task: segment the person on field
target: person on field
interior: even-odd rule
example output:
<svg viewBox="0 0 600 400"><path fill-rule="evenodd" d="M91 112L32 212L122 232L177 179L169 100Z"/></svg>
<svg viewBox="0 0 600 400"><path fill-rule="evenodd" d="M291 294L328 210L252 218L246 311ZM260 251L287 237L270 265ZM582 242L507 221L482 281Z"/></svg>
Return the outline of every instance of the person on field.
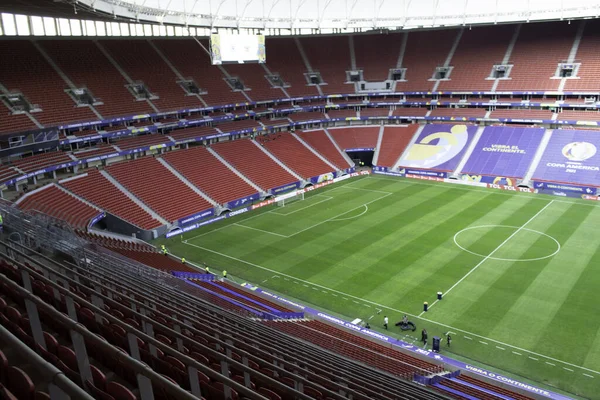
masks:
<svg viewBox="0 0 600 400"><path fill-rule="evenodd" d="M165 256L169 253L168 252L165 245L163 245L165 244L161 245L161 251Z"/></svg>
<svg viewBox="0 0 600 400"><path fill-rule="evenodd" d="M448 333L446 338L447 340L447 347L450 347L451 345L451 341L452 339L450 333Z"/></svg>
<svg viewBox="0 0 600 400"><path fill-rule="evenodd" d="M222 273L223 279L223 280L227 279L227 271L225 270L224 269Z"/></svg>
<svg viewBox="0 0 600 400"><path fill-rule="evenodd" d="M181 260L182 264L186 264L186 260L185 257L181 257L183 258Z"/></svg>
<svg viewBox="0 0 600 400"><path fill-rule="evenodd" d="M427 342L428 336L426 329L423 329L422 332L422 341L425 347L427 346Z"/></svg>
<svg viewBox="0 0 600 400"><path fill-rule="evenodd" d="M387 330L388 328L388 321L389 321L387 316L384 316L384 324L383 324L385 329Z"/></svg>

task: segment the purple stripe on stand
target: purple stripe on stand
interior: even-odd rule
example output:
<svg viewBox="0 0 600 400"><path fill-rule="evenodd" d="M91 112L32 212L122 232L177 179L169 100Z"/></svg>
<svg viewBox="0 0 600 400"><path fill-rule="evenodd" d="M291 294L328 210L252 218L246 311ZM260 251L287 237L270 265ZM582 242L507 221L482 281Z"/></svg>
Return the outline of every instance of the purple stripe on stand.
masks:
<svg viewBox="0 0 600 400"><path fill-rule="evenodd" d="M479 399L472 396L470 396L464 393L459 391L440 384L433 384L435 385L430 385L432 386L440 389L449 393L451 393L467 399L470 400L479 400Z"/></svg>

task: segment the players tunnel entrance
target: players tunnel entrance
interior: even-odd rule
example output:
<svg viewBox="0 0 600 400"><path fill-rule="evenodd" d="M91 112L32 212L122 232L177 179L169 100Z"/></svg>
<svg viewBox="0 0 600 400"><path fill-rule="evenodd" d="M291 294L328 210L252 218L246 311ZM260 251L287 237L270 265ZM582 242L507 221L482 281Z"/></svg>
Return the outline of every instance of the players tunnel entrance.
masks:
<svg viewBox="0 0 600 400"><path fill-rule="evenodd" d="M371 168L374 154L374 149L347 149L346 152L348 155L357 166L367 166Z"/></svg>

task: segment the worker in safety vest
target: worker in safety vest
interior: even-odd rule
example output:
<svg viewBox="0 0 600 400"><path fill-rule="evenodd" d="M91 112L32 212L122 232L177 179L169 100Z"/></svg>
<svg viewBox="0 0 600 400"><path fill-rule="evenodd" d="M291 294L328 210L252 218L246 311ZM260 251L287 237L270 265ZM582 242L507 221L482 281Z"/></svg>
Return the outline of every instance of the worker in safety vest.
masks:
<svg viewBox="0 0 600 400"><path fill-rule="evenodd" d="M224 269L222 273L223 277L223 279L224 281L227 277L227 271L225 270Z"/></svg>
<svg viewBox="0 0 600 400"><path fill-rule="evenodd" d="M168 253L168 252L165 245L163 245L165 244L161 245L161 252L165 255L169 254Z"/></svg>
<svg viewBox="0 0 600 400"><path fill-rule="evenodd" d="M185 264L186 262L185 256L184 258L183 256L181 260L182 264Z"/></svg>

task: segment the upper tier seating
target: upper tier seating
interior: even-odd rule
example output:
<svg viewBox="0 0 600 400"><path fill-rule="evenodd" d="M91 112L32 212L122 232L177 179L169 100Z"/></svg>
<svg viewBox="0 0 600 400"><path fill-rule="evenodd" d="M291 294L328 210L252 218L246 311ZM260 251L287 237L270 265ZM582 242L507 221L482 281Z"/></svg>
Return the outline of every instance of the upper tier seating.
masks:
<svg viewBox="0 0 600 400"><path fill-rule="evenodd" d="M128 82L101 52L94 42L86 40L52 40L39 42L58 66L73 82L78 87L85 87L91 91L95 97L101 99L105 104L94 106L104 118L126 115L133 115L154 112L146 101L137 101L125 86Z"/></svg>
<svg viewBox="0 0 600 400"><path fill-rule="evenodd" d="M329 131L332 136L342 150L364 148L375 148L377 144L380 127L378 126L369 126L365 127L356 127L334 128L330 128Z"/></svg>
<svg viewBox="0 0 600 400"><path fill-rule="evenodd" d="M330 109L332 110L327 110L327 115L331 118L355 118L357 117L357 113L355 110L351 109Z"/></svg>
<svg viewBox="0 0 600 400"><path fill-rule="evenodd" d="M106 211L142 229L149 230L159 227L163 224L154 218L147 212L134 202L98 171L94 170L90 170L85 177L82 177L61 183L62 186Z"/></svg>
<svg viewBox="0 0 600 400"><path fill-rule="evenodd" d="M0 44L0 54L10 55L10 62L0 62L0 82L8 91L20 91L33 104L37 104L42 108L42 112L36 112L32 114L40 123L46 126L54 126L64 122L97 120L97 116L87 107L76 107L75 103L64 90L68 87L61 77L56 73L30 41L26 40L12 41L2 40Z"/></svg>
<svg viewBox="0 0 600 400"><path fill-rule="evenodd" d="M459 91L463 90L474 91L491 91L494 80L485 80L491 75L493 65L501 63L508 48L509 43L516 29L514 25L500 25L496 26L490 26L474 27L468 30L464 30L459 44L452 58L451 63L454 67L448 81L441 81L438 87L439 91Z"/></svg>
<svg viewBox="0 0 600 400"><path fill-rule="evenodd" d="M418 128L418 125L414 124L404 127L388 126L384 127L383 136L378 156L377 165L381 166L392 167L403 153Z"/></svg>
<svg viewBox="0 0 600 400"><path fill-rule="evenodd" d="M239 65L231 64L224 67L231 76L240 78L246 88L252 89L245 93L254 101L262 101L283 98L287 97L281 89L272 87L266 78L267 72L260 64L243 64Z"/></svg>
<svg viewBox="0 0 600 400"><path fill-rule="evenodd" d="M29 117L25 114L18 114L12 115L9 109L0 101L0 133L11 132L18 132L30 130L37 129L37 127Z"/></svg>
<svg viewBox="0 0 600 400"><path fill-rule="evenodd" d="M67 163L73 161L68 155L67 153L61 152L49 152L47 153L38 154L28 157L11 161L13 166L27 173L37 171L46 167L52 166L63 163Z"/></svg>
<svg viewBox="0 0 600 400"><path fill-rule="evenodd" d="M403 38L403 34L390 33L385 35L354 35L353 38L357 69L363 69L363 80L368 81L380 82L387 80L389 76L389 69L396 68Z"/></svg>
<svg viewBox="0 0 600 400"><path fill-rule="evenodd" d="M304 132L296 132L305 142L311 146L331 163L335 165L339 170L345 169L351 166L336 147L329 137L327 135L324 130L314 130L316 131Z"/></svg>
<svg viewBox="0 0 600 400"><path fill-rule="evenodd" d="M267 37L266 44L268 51L267 65L272 73L279 73L284 82L291 85L285 89L288 94L293 97L308 96L317 96L319 93L316 86L308 86L304 73L307 72L304 62L295 42L293 38L287 38Z"/></svg>
<svg viewBox="0 0 600 400"><path fill-rule="evenodd" d="M168 221L174 221L189 216L198 212L212 208L211 204L191 189L156 159L151 157L145 157L137 160L120 163L107 167L108 172L135 196ZM156 190L158 185L161 190Z"/></svg>
<svg viewBox="0 0 600 400"><path fill-rule="evenodd" d="M168 134L169 136L174 138L177 141L182 141L188 139L193 139L199 137L211 135L218 133L215 128L208 126L201 126L199 127L192 127L184 129L179 129L171 131Z"/></svg>
<svg viewBox="0 0 600 400"><path fill-rule="evenodd" d="M566 110L558 113L557 120L567 120L588 121L600 121L600 112L596 111L584 111Z"/></svg>
<svg viewBox="0 0 600 400"><path fill-rule="evenodd" d="M284 133L282 134L278 133L264 136L259 136L256 140L260 143L270 152L287 166L303 178L308 178L320 175L326 173L332 172L332 167L325 163L292 135Z"/></svg>
<svg viewBox="0 0 600 400"><path fill-rule="evenodd" d="M55 186L51 185L23 199L18 206L24 210L31 210L37 212L41 212L66 222L73 227L80 229L85 229L92 218L99 214L99 211L89 206L78 199Z"/></svg>
<svg viewBox="0 0 600 400"><path fill-rule="evenodd" d="M598 20L586 20L582 38L578 48L575 58L581 64L577 73L578 79L567 79L564 89L566 91L587 91L598 92L600 89L600 84L597 77L600 76L600 57L598 54L598 49L600 45L600 24ZM568 101L570 104L574 101Z"/></svg>
<svg viewBox="0 0 600 400"><path fill-rule="evenodd" d="M524 119L543 119L548 120L552 119L553 112L549 110L518 110L503 109L499 110L491 111L490 118L501 118Z"/></svg>
<svg viewBox="0 0 600 400"><path fill-rule="evenodd" d="M154 40L153 42L182 75L186 79L193 79L200 89L208 91L208 93L200 95L208 105L219 105L248 102L247 98L242 95L241 92L234 92L229 85L225 82L224 77L219 68L211 65L210 57L195 40L191 39L173 40ZM203 41L203 45L207 48L207 42Z"/></svg>
<svg viewBox="0 0 600 400"><path fill-rule="evenodd" d="M265 322L270 326L318 345L322 347L360 361L370 366L384 370L398 376L412 378L413 374L428 375L432 373L441 372L443 368L418 359L356 335L318 321L308 322Z"/></svg>
<svg viewBox="0 0 600 400"><path fill-rule="evenodd" d="M418 117L425 116L429 110L425 107L418 107L420 108L414 107L400 107L394 110L393 109L392 115L395 116L413 116Z"/></svg>
<svg viewBox="0 0 600 400"><path fill-rule="evenodd" d="M13 167L0 165L0 182L4 182L11 179L21 175L18 171L16 171Z"/></svg>
<svg viewBox="0 0 600 400"><path fill-rule="evenodd" d="M450 29L452 30L436 30L407 33L408 37L407 45L403 59L402 67L407 68L405 78L407 82L396 82L396 91L431 91L435 82L429 81L434 75L436 67L443 65L450 51L458 33L458 30Z"/></svg>
<svg viewBox="0 0 600 400"><path fill-rule="evenodd" d="M288 184L298 180L290 174L263 152L250 140L237 140L232 142L220 143L211 146L215 151L229 163L258 186L265 190Z"/></svg>
<svg viewBox="0 0 600 400"><path fill-rule="evenodd" d="M325 115L321 112L298 112L296 113L292 113L288 115L288 118L295 122L299 122L313 120L320 120L325 119Z"/></svg>
<svg viewBox="0 0 600 400"><path fill-rule="evenodd" d="M239 120L219 123L216 127L222 132L230 132L239 131L256 128L260 127L260 124L256 120L252 119L245 119Z"/></svg>
<svg viewBox="0 0 600 400"><path fill-rule="evenodd" d="M498 85L496 91L502 91L523 90L527 91L540 90L557 90L561 79L551 79L555 74L559 62L566 60L573 45L578 23L569 24L563 22L545 23L523 24L514 48L510 57L510 62L513 66L508 80L501 80Z"/></svg>
<svg viewBox="0 0 600 400"><path fill-rule="evenodd" d="M384 117L389 115L389 111L391 111L387 108L362 108L360 112L360 117Z"/></svg>
<svg viewBox="0 0 600 400"><path fill-rule="evenodd" d="M349 48L349 42L348 37L342 36L323 36L321 37L304 37L299 39L302 45L309 62L313 70L319 71L322 79L328 85L321 85L322 91L327 94L335 94L354 93L354 84L345 84L346 80L346 71L350 69L351 62Z"/></svg>
<svg viewBox="0 0 600 400"><path fill-rule="evenodd" d="M154 146L167 143L171 141L168 136L160 134L146 134L144 135L128 137L119 140L114 144L122 151L129 150L149 146Z"/></svg>
<svg viewBox="0 0 600 400"><path fill-rule="evenodd" d="M113 153L116 153L118 150L112 145L102 143L93 147L87 148L72 154L79 160L95 157Z"/></svg>
<svg viewBox="0 0 600 400"><path fill-rule="evenodd" d="M221 204L255 194L258 191L243 180L220 161L204 147L195 147L185 150L169 153L163 158L168 162L180 173L184 176L192 183L214 200Z"/></svg>
<svg viewBox="0 0 600 400"><path fill-rule="evenodd" d="M165 62L146 40L125 41L119 40L106 40L100 42L133 81L141 80L152 94L159 96L158 100L153 98L152 103L161 111L166 111L187 108L194 108L203 106L199 98L195 96L187 96L183 88L177 82L178 78Z"/></svg>
<svg viewBox="0 0 600 400"><path fill-rule="evenodd" d="M431 117L464 117L483 118L487 111L485 108L435 108L430 114Z"/></svg>

